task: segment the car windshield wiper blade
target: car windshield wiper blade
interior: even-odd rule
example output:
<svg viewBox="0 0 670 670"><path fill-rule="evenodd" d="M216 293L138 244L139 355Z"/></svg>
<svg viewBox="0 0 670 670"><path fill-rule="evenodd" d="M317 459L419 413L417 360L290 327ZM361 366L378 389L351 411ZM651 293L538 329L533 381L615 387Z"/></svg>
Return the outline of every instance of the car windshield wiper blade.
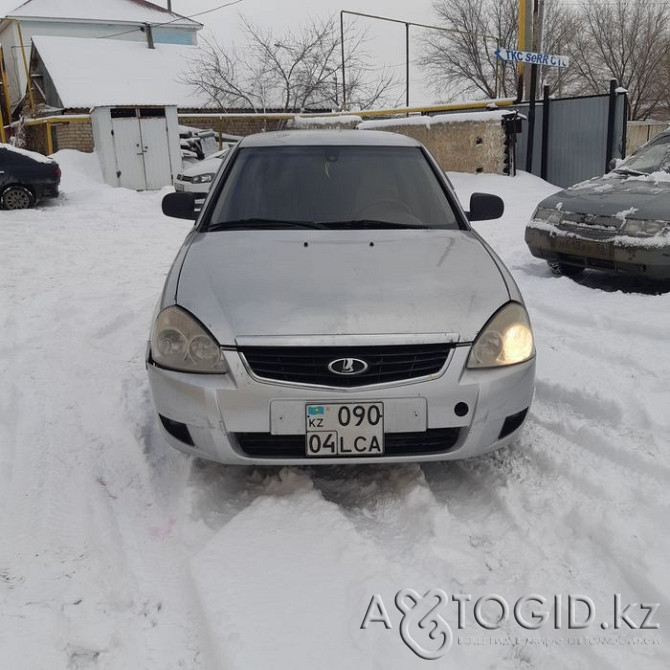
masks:
<svg viewBox="0 0 670 670"><path fill-rule="evenodd" d="M380 220L364 219L357 219L355 220L331 221L320 222L322 226L334 229L427 229L432 227L425 225L418 225L406 223L392 222Z"/></svg>
<svg viewBox="0 0 670 670"><path fill-rule="evenodd" d="M322 229L326 227L323 224L311 221L296 221L277 219L252 218L221 222L215 224L211 224L204 230L207 232L226 230L237 230L242 229L265 228L275 229L286 228L315 229Z"/></svg>
<svg viewBox="0 0 670 670"><path fill-rule="evenodd" d="M647 176L649 173L641 171L626 167L619 167L614 169L614 173L615 172L622 174L632 175L637 176Z"/></svg>

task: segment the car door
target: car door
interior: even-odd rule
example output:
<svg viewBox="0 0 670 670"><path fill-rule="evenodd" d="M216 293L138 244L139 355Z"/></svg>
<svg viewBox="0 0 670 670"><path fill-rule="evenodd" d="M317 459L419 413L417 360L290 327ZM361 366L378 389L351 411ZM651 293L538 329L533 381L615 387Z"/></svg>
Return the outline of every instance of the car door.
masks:
<svg viewBox="0 0 670 670"><path fill-rule="evenodd" d="M10 152L4 148L0 148L0 193L7 184L13 183L13 172L11 164L11 159Z"/></svg>

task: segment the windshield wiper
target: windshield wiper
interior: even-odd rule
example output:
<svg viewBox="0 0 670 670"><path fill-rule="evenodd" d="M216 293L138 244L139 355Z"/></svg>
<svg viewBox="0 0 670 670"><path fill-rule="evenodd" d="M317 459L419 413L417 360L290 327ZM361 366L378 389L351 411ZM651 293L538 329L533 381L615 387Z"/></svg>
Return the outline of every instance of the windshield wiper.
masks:
<svg viewBox="0 0 670 670"><path fill-rule="evenodd" d="M323 224L311 221L295 221L276 219L253 218L221 222L214 224L210 224L204 231L209 232L224 230L233 230L263 228L275 229L288 228L311 229L322 229L326 227Z"/></svg>
<svg viewBox="0 0 670 670"><path fill-rule="evenodd" d="M626 167L619 167L614 169L614 173L615 172L622 174L637 176L648 176L649 173L633 169Z"/></svg>
<svg viewBox="0 0 670 670"><path fill-rule="evenodd" d="M432 226L422 225L415 225L411 224L368 219L358 219L356 220L330 221L320 222L322 226L332 229L428 229Z"/></svg>

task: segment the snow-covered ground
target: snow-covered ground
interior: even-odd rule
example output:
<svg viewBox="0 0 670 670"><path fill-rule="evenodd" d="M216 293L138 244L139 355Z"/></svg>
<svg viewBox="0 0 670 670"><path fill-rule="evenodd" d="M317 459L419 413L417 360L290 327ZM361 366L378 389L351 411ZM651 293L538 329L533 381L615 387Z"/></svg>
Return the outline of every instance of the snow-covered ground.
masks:
<svg viewBox="0 0 670 670"><path fill-rule="evenodd" d="M465 669L670 668L668 647L670 454L670 293L629 280L592 274L579 281L552 277L546 265L530 256L523 241L523 227L537 201L556 189L530 176L451 175L464 203L472 190L497 192L507 201L504 219L476 225L509 266L526 297L538 342L537 394L524 435L515 446L481 460L431 465L289 468L227 467L195 460L166 447L156 428L142 359L152 311L167 270L190 224L160 214L161 193L137 193L102 185L95 157L60 151L63 197L36 210L0 213L0 666L4 670L114 669L431 668L400 637L430 650L440 646L418 623L420 606L403 614L393 600L400 589L441 590L449 599L439 612L452 631L452 646L432 667ZM514 618L513 607L519 596L543 595L548 603L534 606L553 615L538 631L525 630ZM568 597L590 597L596 611L585 629L568 628ZM648 621L661 627L633 631L612 612L617 593L630 621L640 626L647 612L639 605L661 604ZM494 593L511 608L500 628L489 631L475 621L475 601L488 599L479 619L494 622L501 614ZM464 607L463 629L457 627L457 595ZM561 621L553 618L555 597L560 595ZM587 605L576 603L577 620L584 621ZM528 620L532 602L519 610Z"/></svg>

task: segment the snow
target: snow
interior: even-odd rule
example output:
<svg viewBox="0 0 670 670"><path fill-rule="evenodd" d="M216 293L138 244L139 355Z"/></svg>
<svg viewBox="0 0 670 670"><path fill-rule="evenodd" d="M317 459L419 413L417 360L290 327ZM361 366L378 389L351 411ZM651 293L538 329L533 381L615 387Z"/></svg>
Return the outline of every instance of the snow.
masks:
<svg viewBox="0 0 670 670"><path fill-rule="evenodd" d="M638 208L632 207L618 212L613 216L622 222L624 225L628 217L633 215L634 213L638 211Z"/></svg>
<svg viewBox="0 0 670 670"><path fill-rule="evenodd" d="M424 126L429 129L435 124L471 122L481 122L500 121L512 112L504 110L499 110L476 112L466 112L447 114L440 114L432 116L414 116L389 119L364 121L358 125L358 129L382 129L389 126Z"/></svg>
<svg viewBox="0 0 670 670"><path fill-rule="evenodd" d="M198 26L197 22L172 12L153 3L147 3L140 0L105 0L105 2L91 2L91 0L29 0L6 12L6 16L27 19L52 18L82 21L105 21L135 23L152 23L156 24L170 22L170 26L181 26L185 25Z"/></svg>
<svg viewBox="0 0 670 670"><path fill-rule="evenodd" d="M589 228L611 232L612 245L629 248L652 249L664 248L669 246L669 240L667 236L660 232L652 236L634 236L617 233L612 232L610 227L602 226L594 224L589 224ZM541 219L532 219L530 225L535 229L548 232L554 237L580 239L584 238L578 234L567 230L561 229L556 226ZM625 223L627 214L632 212L628 211L619 213L615 216Z"/></svg>
<svg viewBox="0 0 670 670"><path fill-rule="evenodd" d="M626 177L625 181L636 181L651 182L655 184L662 183L666 183L670 182L670 172L663 170L659 170L648 174L642 175L632 175Z"/></svg>
<svg viewBox="0 0 670 670"><path fill-rule="evenodd" d="M362 120L361 116L346 114L334 116L303 116L297 115L289 122L289 126L297 129L306 128L311 128L319 126L334 126L341 125L360 124Z"/></svg>
<svg viewBox="0 0 670 670"><path fill-rule="evenodd" d="M150 49L143 42L45 36L33 36L33 42L46 66L63 106L67 108L86 108L113 105L177 105L181 107L206 107L209 99L203 93L196 93L193 86L182 81L192 62L199 57L200 49L195 46L156 44L154 49ZM77 62L78 66L74 69L71 62Z"/></svg>
<svg viewBox="0 0 670 670"><path fill-rule="evenodd" d="M537 393L525 432L516 445L483 459L451 463L309 468L227 467L193 459L166 447L156 428L144 367L144 350L153 309L166 273L191 223L160 214L161 192L138 193L104 185L96 156L61 150L55 156L63 170L62 197L31 211L0 212L0 248L6 251L0 264L0 370L0 667L11 670L164 668L199 669L425 668L429 666L400 641L401 614L393 600L400 588L467 595L465 629L457 629L454 607L442 614L452 627L454 643L436 667L515 669L637 667L652 670L669 668L667 601L670 594L668 518L670 463L668 444L670 291L637 280L588 272L580 282L552 276L546 264L529 255L522 232L539 200L558 190L534 177L449 174L465 206L472 191L499 193L507 203L504 218L475 225L511 269L526 299L538 343ZM584 630L557 630L527 631L508 619L499 630L486 630L473 623L474 600L497 593L512 605L523 594L546 596L587 595L596 605L596 619ZM626 603L661 603L655 630L602 629L599 623L612 620L612 601L618 592ZM383 600L391 626L361 623L374 593ZM639 625L645 613L634 608L628 612Z"/></svg>
<svg viewBox="0 0 670 670"><path fill-rule="evenodd" d="M2 143L0 143L0 148L20 154L42 163L52 163L53 161L51 158L47 157L42 154L17 147L13 145Z"/></svg>

